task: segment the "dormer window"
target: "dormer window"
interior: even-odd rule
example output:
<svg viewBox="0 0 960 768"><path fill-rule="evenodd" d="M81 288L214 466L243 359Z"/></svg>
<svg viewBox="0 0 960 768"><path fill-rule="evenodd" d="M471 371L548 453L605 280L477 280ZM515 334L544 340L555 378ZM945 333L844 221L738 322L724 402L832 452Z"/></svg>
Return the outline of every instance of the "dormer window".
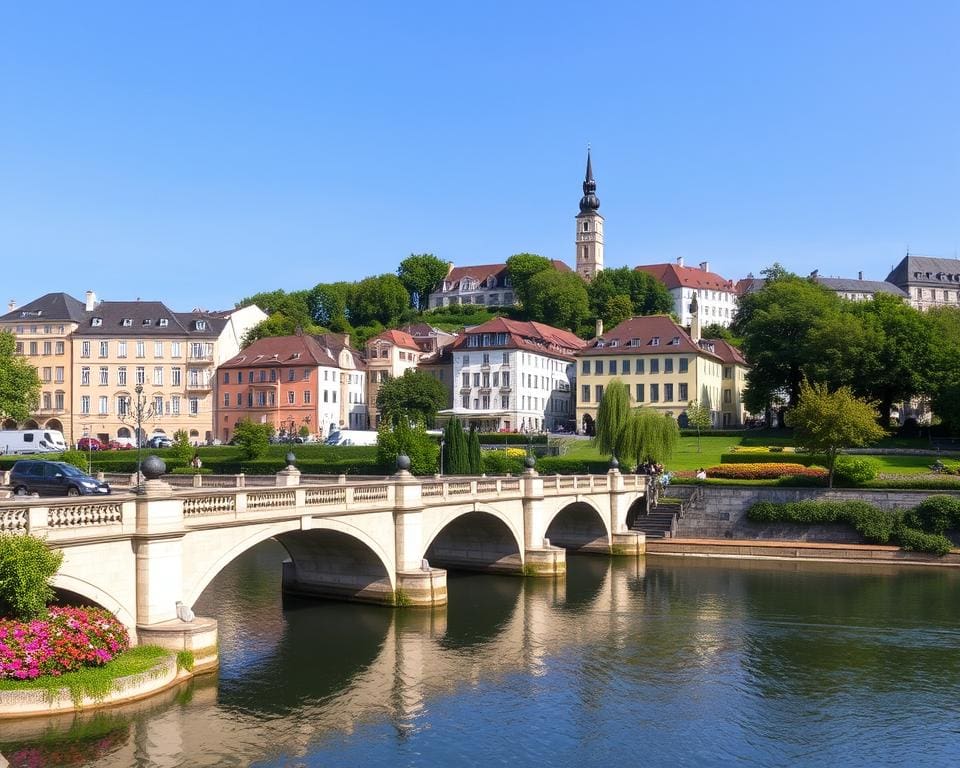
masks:
<svg viewBox="0 0 960 768"><path fill-rule="evenodd" d="M206 321L204 320L197 320L195 323L196 330L200 331L201 330L205 330L206 328Z"/></svg>
<svg viewBox="0 0 960 768"><path fill-rule="evenodd" d="M144 327L148 327L152 325L152 323L151 319L143 319L142 324Z"/></svg>
<svg viewBox="0 0 960 768"><path fill-rule="evenodd" d="M651 346L659 346L660 344L660 338L659 336L655 336L651 338L650 343Z"/></svg>
<svg viewBox="0 0 960 768"><path fill-rule="evenodd" d="M162 318L158 320L158 325L161 327L167 327L168 325L168 319L164 318Z"/></svg>
<svg viewBox="0 0 960 768"><path fill-rule="evenodd" d="M641 346L641 339L639 338L632 338L628 344L632 347L637 347Z"/></svg>
<svg viewBox="0 0 960 768"><path fill-rule="evenodd" d="M619 345L619 341L615 339L610 341L610 347L616 347Z"/></svg>
<svg viewBox="0 0 960 768"><path fill-rule="evenodd" d="M102 318L98 317L94 317L91 321L91 326L96 327L102 326Z"/></svg>
<svg viewBox="0 0 960 768"><path fill-rule="evenodd" d="M130 318L123 318L122 321L122 326L125 327L131 327L132 325L132 319ZM101 323L97 322L95 324L99 325Z"/></svg>
<svg viewBox="0 0 960 768"><path fill-rule="evenodd" d="M676 336L671 339L670 344L671 345L679 345L680 341L680 336Z"/></svg>

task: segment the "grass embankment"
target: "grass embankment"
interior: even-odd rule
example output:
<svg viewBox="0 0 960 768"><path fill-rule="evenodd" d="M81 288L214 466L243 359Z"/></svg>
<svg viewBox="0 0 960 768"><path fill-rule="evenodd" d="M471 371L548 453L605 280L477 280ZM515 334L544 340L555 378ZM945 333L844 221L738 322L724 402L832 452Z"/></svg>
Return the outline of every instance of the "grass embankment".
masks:
<svg viewBox="0 0 960 768"><path fill-rule="evenodd" d="M146 672L157 665L163 658L171 656L171 652L160 647L144 645L130 648L102 666L85 668L58 676L44 676L28 680L0 679L0 691L46 690L51 697L61 688L68 688L72 699L77 702L87 697L97 700L102 699L111 692L117 679Z"/></svg>

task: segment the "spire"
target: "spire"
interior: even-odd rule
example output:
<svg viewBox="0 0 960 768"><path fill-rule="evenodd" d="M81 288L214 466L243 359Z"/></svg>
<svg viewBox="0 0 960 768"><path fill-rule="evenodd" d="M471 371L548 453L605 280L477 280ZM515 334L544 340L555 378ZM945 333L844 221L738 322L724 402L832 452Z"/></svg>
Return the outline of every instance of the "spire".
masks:
<svg viewBox="0 0 960 768"><path fill-rule="evenodd" d="M583 183L583 196L580 202L580 209L581 213L592 213L599 210L600 202L596 195L596 183L593 177L590 147L588 145L587 163L586 168L585 179Z"/></svg>

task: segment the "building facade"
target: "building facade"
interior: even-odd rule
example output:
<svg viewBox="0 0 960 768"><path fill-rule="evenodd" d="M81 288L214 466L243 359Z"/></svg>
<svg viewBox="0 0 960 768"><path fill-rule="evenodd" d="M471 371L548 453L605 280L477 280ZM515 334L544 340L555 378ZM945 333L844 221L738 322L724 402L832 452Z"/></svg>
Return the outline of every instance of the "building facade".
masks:
<svg viewBox="0 0 960 768"><path fill-rule="evenodd" d="M636 270L646 272L666 286L674 300L674 311L681 324L688 327L691 321L690 304L695 294L698 299L701 323L705 326L711 324L729 326L735 317L737 306L737 290L733 282L709 270L709 262L701 262L697 268L684 266L684 261L681 256L675 263L666 263L636 266Z"/></svg>
<svg viewBox="0 0 960 768"><path fill-rule="evenodd" d="M48 294L0 318L0 326L14 333L18 346L37 367L44 385L38 413L23 424L4 423L4 428L29 428L35 425L62 430L69 444L84 436L96 437L105 442L116 439L135 441L139 428L143 439L153 433L170 435L183 429L194 443L213 440L212 373L218 359L237 353L237 339L267 316L256 307L213 313L198 310L185 313L175 312L159 301L98 301L94 292L88 291L83 303L64 293ZM40 357L31 354L35 347Z"/></svg>
<svg viewBox="0 0 960 768"><path fill-rule="evenodd" d="M592 341L577 353L578 378L577 425L582 433L593 434L599 403L607 386L615 379L621 380L629 389L632 406L651 408L682 420L689 402L697 401L709 407L713 426L738 427L744 423L743 391L747 366L739 352L722 340L700 339L700 325L695 300L690 333L667 316L660 315L630 318Z"/></svg>
<svg viewBox="0 0 960 768"><path fill-rule="evenodd" d="M430 294L429 303L430 308L461 304L474 304L492 306L514 306L517 301L510 279L506 263L455 267L451 263L448 273L436 291ZM561 271L570 272L570 268L564 262L552 260L553 267Z"/></svg>
<svg viewBox="0 0 960 768"><path fill-rule="evenodd" d="M885 281L864 280L862 271L858 273L858 278L821 277L815 269L808 278L835 293L841 298L852 301L868 301L878 294L888 294L905 300L909 299L909 294L892 283ZM750 273L746 278L739 280L736 286L738 297L760 290L766 283L765 278L756 278Z"/></svg>
<svg viewBox="0 0 960 768"><path fill-rule="evenodd" d="M906 293L912 306L921 310L942 306L960 307L960 259L941 258L915 255L908 253L891 271L885 279Z"/></svg>
<svg viewBox="0 0 960 768"><path fill-rule="evenodd" d="M414 338L406 332L397 330L387 330L370 339L365 346L365 352L367 391L367 417L370 428L378 428L380 421L377 406L377 398L381 385L388 379L401 376L408 370L416 368L424 354Z"/></svg>
<svg viewBox="0 0 960 768"><path fill-rule="evenodd" d="M466 330L451 349L452 361L453 406L444 415L453 416L484 431L527 432L552 431L572 424L575 410L573 388L575 378L574 353L587 344L570 332L535 322L523 322L498 318Z"/></svg>
<svg viewBox="0 0 960 768"><path fill-rule="evenodd" d="M576 271L583 279L589 282L604 268L604 218L599 212L600 201L596 195L596 183L593 177L591 156L589 148L582 197L579 204L579 212L576 217L575 257Z"/></svg>

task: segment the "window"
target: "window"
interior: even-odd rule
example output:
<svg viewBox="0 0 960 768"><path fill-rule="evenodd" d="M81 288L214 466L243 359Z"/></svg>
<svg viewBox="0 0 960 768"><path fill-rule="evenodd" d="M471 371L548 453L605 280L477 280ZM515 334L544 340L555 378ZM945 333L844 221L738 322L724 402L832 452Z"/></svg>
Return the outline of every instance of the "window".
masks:
<svg viewBox="0 0 960 768"><path fill-rule="evenodd" d="M156 366L153 370L153 386L163 386L163 366Z"/></svg>
<svg viewBox="0 0 960 768"><path fill-rule="evenodd" d="M310 379L310 370L308 369L304 369L302 378L305 382L306 381Z"/></svg>
<svg viewBox="0 0 960 768"><path fill-rule="evenodd" d="M171 342L171 357L181 357L181 343L176 341Z"/></svg>
<svg viewBox="0 0 960 768"><path fill-rule="evenodd" d="M129 415L130 401L130 396L121 395L116 398L116 409L117 415L121 417Z"/></svg>
<svg viewBox="0 0 960 768"><path fill-rule="evenodd" d="M224 371L223 376L223 383L225 384L229 384L229 375L230 377L229 371Z"/></svg>
<svg viewBox="0 0 960 768"><path fill-rule="evenodd" d="M462 388L469 388L470 384L470 374L467 372L462 372Z"/></svg>
<svg viewBox="0 0 960 768"><path fill-rule="evenodd" d="M57 366L55 369L55 379L56 383L62 384L64 381L64 366Z"/></svg>
<svg viewBox="0 0 960 768"><path fill-rule="evenodd" d="M724 403L728 403L728 404L732 402L732 391L729 389L724 389L723 395L723 399Z"/></svg>
<svg viewBox="0 0 960 768"><path fill-rule="evenodd" d="M581 396L581 401L586 403L590 402L590 385L582 385Z"/></svg>
<svg viewBox="0 0 960 768"><path fill-rule="evenodd" d="M630 373L630 359L623 359L621 362L621 374L625 375Z"/></svg>
<svg viewBox="0 0 960 768"><path fill-rule="evenodd" d="M101 341L99 344L99 357L104 358L109 356L109 341Z"/></svg>
<svg viewBox="0 0 960 768"><path fill-rule="evenodd" d="M242 407L242 393L237 392L239 393L236 393L236 407Z"/></svg>
<svg viewBox="0 0 960 768"><path fill-rule="evenodd" d="M602 385L595 385L594 392L595 396L595 400L598 404L602 399L604 388Z"/></svg>
<svg viewBox="0 0 960 768"><path fill-rule="evenodd" d="M288 381L292 382L295 381L296 371L296 369L292 368L288 370Z"/></svg>
<svg viewBox="0 0 960 768"><path fill-rule="evenodd" d="M199 415L199 399L195 397L191 397L189 400L189 413L192 415Z"/></svg>
<svg viewBox="0 0 960 768"><path fill-rule="evenodd" d="M99 327L102 326L102 318L98 317L93 317L91 320L91 326L95 327Z"/></svg>
<svg viewBox="0 0 960 768"><path fill-rule="evenodd" d="M679 360L679 373L683 374L688 372L688 358L682 356Z"/></svg>
<svg viewBox="0 0 960 768"><path fill-rule="evenodd" d="M180 367L173 367L171 370L171 386L178 387L182 386L182 378L181 380L182 373Z"/></svg>
<svg viewBox="0 0 960 768"><path fill-rule="evenodd" d="M36 341L32 341L28 344L30 344L30 355L34 356L38 354L38 346Z"/></svg>
<svg viewBox="0 0 960 768"><path fill-rule="evenodd" d="M489 411L490 405L490 400L489 395L485 395L481 397L481 408Z"/></svg>
<svg viewBox="0 0 960 768"><path fill-rule="evenodd" d="M689 402L688 389L688 383L679 383L679 400L682 402Z"/></svg>
<svg viewBox="0 0 960 768"><path fill-rule="evenodd" d="M617 360L608 360L608 371L609 375L616 375L617 371Z"/></svg>
<svg viewBox="0 0 960 768"><path fill-rule="evenodd" d="M44 367L42 370L42 381L45 383L50 383L52 379L52 367Z"/></svg>
<svg viewBox="0 0 960 768"><path fill-rule="evenodd" d="M154 414L161 414L163 411L163 396L154 396Z"/></svg>
<svg viewBox="0 0 960 768"><path fill-rule="evenodd" d="M108 385L108 379L109 369L102 365L99 369L99 383L102 387Z"/></svg>
<svg viewBox="0 0 960 768"><path fill-rule="evenodd" d="M117 368L117 386L127 386L127 368L124 366L122 366Z"/></svg>
<svg viewBox="0 0 960 768"><path fill-rule="evenodd" d="M163 341L154 341L154 358L163 358Z"/></svg>
<svg viewBox="0 0 960 768"><path fill-rule="evenodd" d="M229 407L230 405L230 393L224 393L223 396L223 403L224 407Z"/></svg>
<svg viewBox="0 0 960 768"><path fill-rule="evenodd" d="M52 355L52 342L46 340L43 344L43 355Z"/></svg>
<svg viewBox="0 0 960 768"><path fill-rule="evenodd" d="M81 396L81 414L87 415L90 414L90 396L86 395Z"/></svg>
<svg viewBox="0 0 960 768"><path fill-rule="evenodd" d="M141 340L136 341L136 357L141 358L145 357L145 342Z"/></svg>
<svg viewBox="0 0 960 768"><path fill-rule="evenodd" d="M472 381L474 387L479 387L480 385L480 374L481 373L478 372L474 373L473 372Z"/></svg>
<svg viewBox="0 0 960 768"><path fill-rule="evenodd" d="M656 336L651 338L650 343L651 346L659 346L660 344L660 337Z"/></svg>
<svg viewBox="0 0 960 768"><path fill-rule="evenodd" d="M659 402L659 384L650 384L650 402Z"/></svg>
<svg viewBox="0 0 960 768"><path fill-rule="evenodd" d="M81 382L80 382L82 386L89 386L90 382L90 366L85 366L81 368Z"/></svg>
<svg viewBox="0 0 960 768"><path fill-rule="evenodd" d="M51 410L51 397L50 393L46 392L42 396L42 406L43 410Z"/></svg>
<svg viewBox="0 0 960 768"><path fill-rule="evenodd" d="M660 364L659 358L653 358L649 361L650 363L649 369L651 374L659 374L660 370L659 362Z"/></svg>
<svg viewBox="0 0 960 768"><path fill-rule="evenodd" d="M669 402L673 401L673 383L668 383L664 385L664 401Z"/></svg>
<svg viewBox="0 0 960 768"><path fill-rule="evenodd" d="M293 390L289 391L288 392L288 399L287 397L288 404L292 405L295 404L295 393Z"/></svg>
<svg viewBox="0 0 960 768"><path fill-rule="evenodd" d="M166 318L160 318L158 321L158 325L161 327L167 327L168 325L168 319Z"/></svg>
<svg viewBox="0 0 960 768"><path fill-rule="evenodd" d="M122 321L122 326L125 327L131 327L132 325L132 319L130 318L123 318Z"/></svg>
<svg viewBox="0 0 960 768"><path fill-rule="evenodd" d="M118 342L117 356L120 358L127 358L127 343L125 340Z"/></svg>
<svg viewBox="0 0 960 768"><path fill-rule="evenodd" d="M137 366L135 373L135 384L141 385L145 384L146 379L144 366Z"/></svg>
<svg viewBox="0 0 960 768"><path fill-rule="evenodd" d="M100 415L104 415L108 414L108 396L100 396L98 402L98 412Z"/></svg>
<svg viewBox="0 0 960 768"><path fill-rule="evenodd" d="M142 326L147 327L151 326L152 324L152 320L150 319L143 319L142 322Z"/></svg>
<svg viewBox="0 0 960 768"><path fill-rule="evenodd" d="M87 341L83 341L81 345L81 357L88 358L91 356L91 342Z"/></svg>
<svg viewBox="0 0 960 768"><path fill-rule="evenodd" d="M311 394L310 390L305 390L303 393L303 401L305 405L311 403Z"/></svg>
<svg viewBox="0 0 960 768"><path fill-rule="evenodd" d="M501 401L501 408L505 410L509 408L509 395L501 395L500 399Z"/></svg>
<svg viewBox="0 0 960 768"><path fill-rule="evenodd" d="M644 402L644 384L636 384L636 402L640 403Z"/></svg>
<svg viewBox="0 0 960 768"><path fill-rule="evenodd" d="M723 367L723 378L728 379L732 378L732 367L728 366Z"/></svg>
<svg viewBox="0 0 960 768"><path fill-rule="evenodd" d="M197 320L195 326L196 326L196 330L201 331L206 329L206 321L204 320Z"/></svg>
<svg viewBox="0 0 960 768"><path fill-rule="evenodd" d="M645 360L642 358L637 358L635 361L635 367L634 374L641 375L645 373Z"/></svg>
<svg viewBox="0 0 960 768"><path fill-rule="evenodd" d="M664 358L664 374L673 374L673 362L674 364L673 358Z"/></svg>
<svg viewBox="0 0 960 768"><path fill-rule="evenodd" d="M582 363L581 370L582 374L590 374L591 370L591 360L583 360Z"/></svg>

